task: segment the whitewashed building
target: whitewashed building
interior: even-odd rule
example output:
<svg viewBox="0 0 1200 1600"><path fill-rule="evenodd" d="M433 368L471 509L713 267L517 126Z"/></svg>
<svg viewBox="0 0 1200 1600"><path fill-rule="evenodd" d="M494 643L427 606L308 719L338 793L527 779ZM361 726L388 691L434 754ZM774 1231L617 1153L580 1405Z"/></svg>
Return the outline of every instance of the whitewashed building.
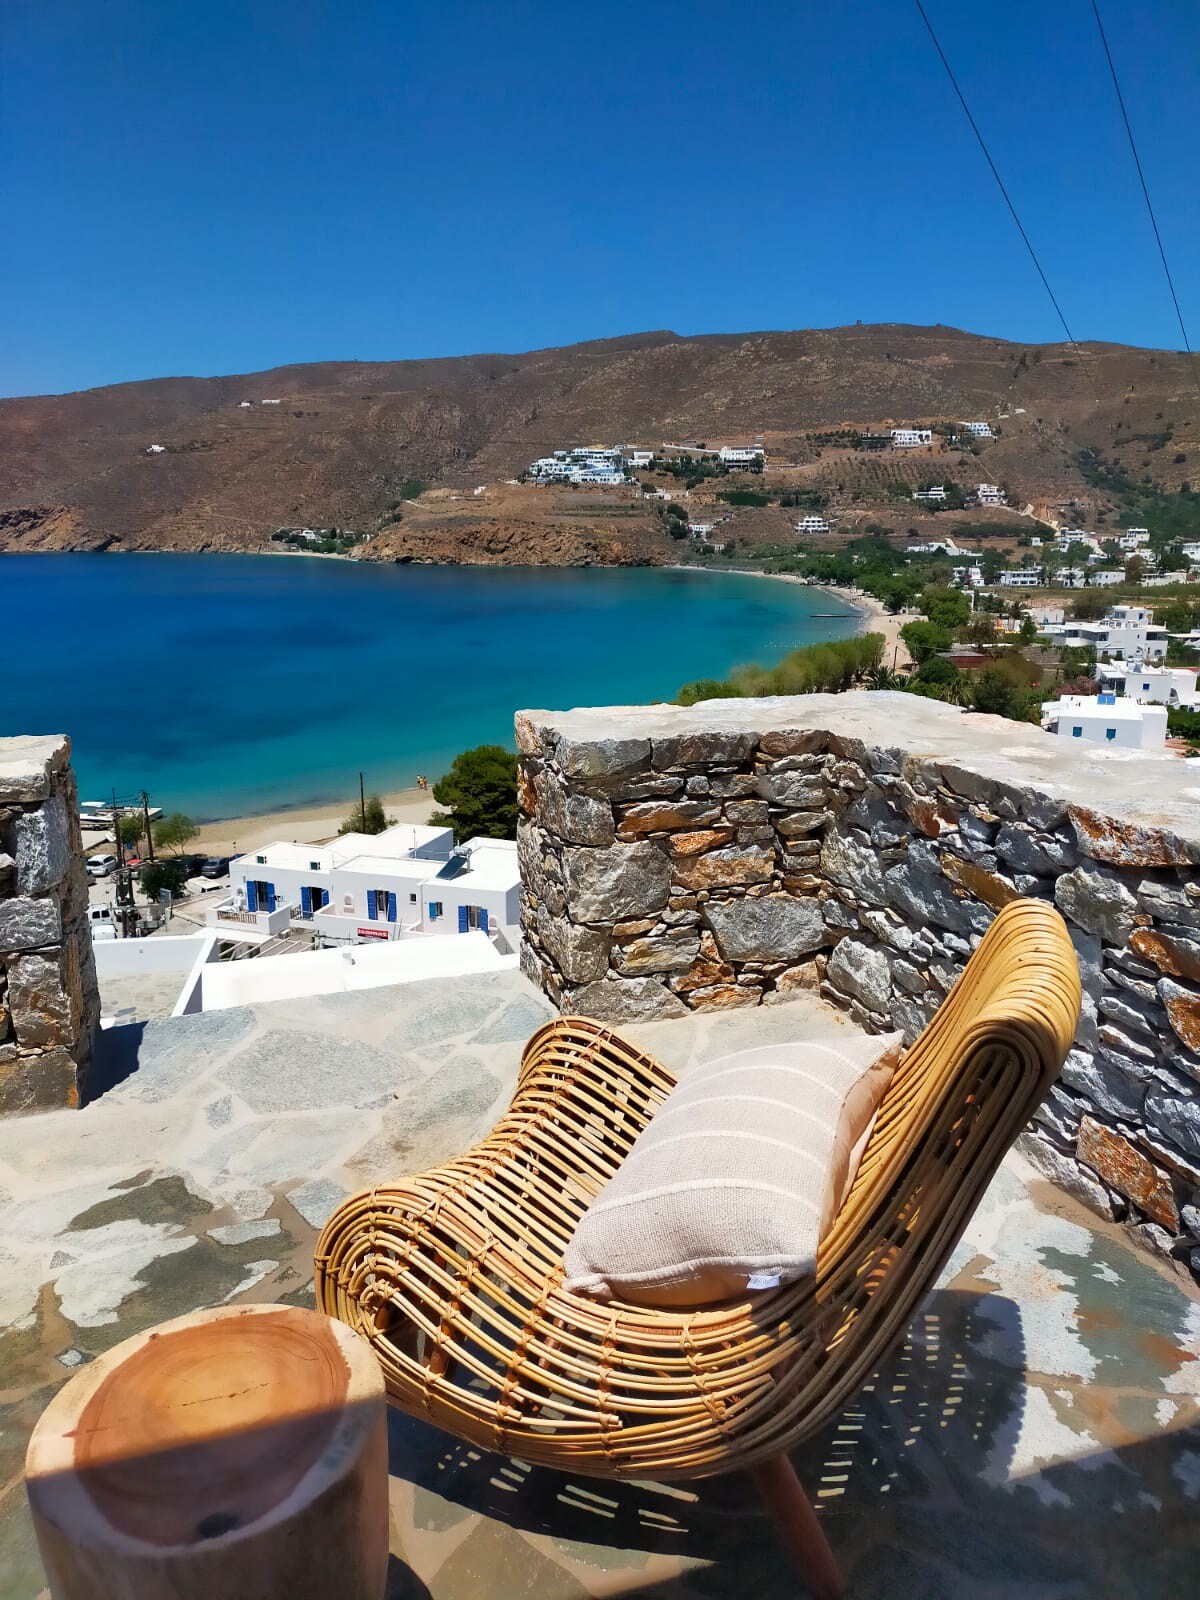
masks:
<svg viewBox="0 0 1200 1600"><path fill-rule="evenodd" d="M559 482L612 486L626 483L625 461L621 447L588 446L556 451L550 456L539 458L529 465L528 474L536 483Z"/></svg>
<svg viewBox="0 0 1200 1600"><path fill-rule="evenodd" d="M911 496L914 501L934 503L944 502L947 497L945 485L932 485L928 488L915 490Z"/></svg>
<svg viewBox="0 0 1200 1600"><path fill-rule="evenodd" d="M913 428L895 428L890 431L891 444L893 448L913 448L930 445L932 441L932 433L931 429Z"/></svg>
<svg viewBox="0 0 1200 1600"><path fill-rule="evenodd" d="M991 438L995 436L988 422L984 421L968 421L959 423L960 427L971 436L979 438Z"/></svg>
<svg viewBox="0 0 1200 1600"><path fill-rule="evenodd" d="M809 514L798 520L794 525L795 532L802 536L808 535L823 534L830 532L830 525L825 517L815 514Z"/></svg>
<svg viewBox="0 0 1200 1600"><path fill-rule="evenodd" d="M1127 605L1111 606L1103 619L1093 622L1077 620L1048 625L1042 629L1042 635L1048 642L1062 646L1079 647L1093 646L1099 657L1107 656L1119 660L1158 660L1165 656L1168 638L1167 629L1153 624L1153 612L1144 607Z"/></svg>
<svg viewBox="0 0 1200 1600"><path fill-rule="evenodd" d="M351 832L325 845L278 842L234 859L230 867L230 896L208 910L208 924L233 937L243 927L252 938L275 934L295 925L307 926L330 942L359 943L423 934L488 931L518 922L520 881L515 842L477 837L455 848L451 829L400 823L374 836Z"/></svg>
<svg viewBox="0 0 1200 1600"><path fill-rule="evenodd" d="M752 469L761 468L765 461L765 450L760 446L722 446L718 452L718 459L731 468Z"/></svg>
<svg viewBox="0 0 1200 1600"><path fill-rule="evenodd" d="M1140 703L1127 697L1119 698L1111 691L1092 696L1066 695L1057 700L1043 703L1041 721L1043 729L1060 737L1111 745L1124 749L1160 751L1165 747L1167 716L1165 707Z"/></svg>
<svg viewBox="0 0 1200 1600"><path fill-rule="evenodd" d="M1127 529L1116 541L1121 550L1127 553L1131 553L1139 551L1149 544L1150 535L1148 529L1137 527Z"/></svg>
<svg viewBox="0 0 1200 1600"><path fill-rule="evenodd" d="M1144 703L1191 709L1200 708L1200 693L1197 689L1197 669L1173 667L1133 662L1098 666L1097 674L1103 689Z"/></svg>
<svg viewBox="0 0 1200 1600"><path fill-rule="evenodd" d="M976 492L977 500L980 505L1001 507L1007 505L1006 496L998 484L978 483Z"/></svg>
<svg viewBox="0 0 1200 1600"><path fill-rule="evenodd" d="M998 582L1001 587L1010 588L1034 588L1042 584L1043 577L1041 568L1034 567L1011 570L1000 574Z"/></svg>

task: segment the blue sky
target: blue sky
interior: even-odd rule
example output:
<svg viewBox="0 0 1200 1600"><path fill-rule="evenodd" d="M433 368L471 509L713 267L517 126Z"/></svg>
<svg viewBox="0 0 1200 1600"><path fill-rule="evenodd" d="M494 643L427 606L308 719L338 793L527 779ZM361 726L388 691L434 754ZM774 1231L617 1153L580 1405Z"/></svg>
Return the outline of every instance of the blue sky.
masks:
<svg viewBox="0 0 1200 1600"><path fill-rule="evenodd" d="M247 371L298 360L407 357L532 348L658 327L693 333L881 321L939 322L1028 341L1058 338L1058 326L910 0L815 0L757 4L408 3L404 0L4 0L0 137L6 242L0 260L6 331L0 342L0 393L48 392L158 375ZM925 2L1076 335L1174 347L1180 342L1087 0L1015 0L988 6ZM1190 332L1200 340L1200 224L1195 159L1200 143L1200 8L1191 0L1103 1L1102 8Z"/></svg>

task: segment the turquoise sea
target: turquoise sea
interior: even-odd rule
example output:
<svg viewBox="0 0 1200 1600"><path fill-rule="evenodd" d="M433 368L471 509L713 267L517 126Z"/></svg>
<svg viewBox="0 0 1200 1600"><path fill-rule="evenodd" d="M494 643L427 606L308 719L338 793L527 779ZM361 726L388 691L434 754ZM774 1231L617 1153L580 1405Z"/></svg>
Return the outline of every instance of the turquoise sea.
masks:
<svg viewBox="0 0 1200 1600"><path fill-rule="evenodd" d="M857 613L829 593L754 577L669 570L382 566L304 557L187 555L0 555L0 612L13 628L5 644L7 697L0 714L0 733L70 733L83 798L124 797L146 787L154 803L208 819L352 795L362 768L369 788L384 791L440 774L459 750L480 742L511 743L515 709L640 702L673 697L683 682L753 660L769 661L798 645L851 635Z"/></svg>

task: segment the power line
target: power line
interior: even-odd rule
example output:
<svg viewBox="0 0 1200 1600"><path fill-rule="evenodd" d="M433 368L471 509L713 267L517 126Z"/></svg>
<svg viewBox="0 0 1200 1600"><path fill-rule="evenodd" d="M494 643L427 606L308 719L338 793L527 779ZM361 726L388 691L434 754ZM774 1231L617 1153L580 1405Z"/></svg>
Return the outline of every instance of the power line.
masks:
<svg viewBox="0 0 1200 1600"><path fill-rule="evenodd" d="M1058 300L1051 287L1043 267L1005 186L981 132L973 116L928 15L921 0L913 0L924 23L951 84L1009 211L1070 344L1077 356L1098 404L1100 398L1095 382L1082 352L1070 329Z"/></svg>
<svg viewBox="0 0 1200 1600"><path fill-rule="evenodd" d="M1092 9L1106 57L1119 107L1172 301L1183 339L1185 350L1189 358L1194 357L1172 276L1169 267L1161 235L1111 52L1096 0L1091 0ZM1188 365L1199 390L1200 378L1192 359Z"/></svg>

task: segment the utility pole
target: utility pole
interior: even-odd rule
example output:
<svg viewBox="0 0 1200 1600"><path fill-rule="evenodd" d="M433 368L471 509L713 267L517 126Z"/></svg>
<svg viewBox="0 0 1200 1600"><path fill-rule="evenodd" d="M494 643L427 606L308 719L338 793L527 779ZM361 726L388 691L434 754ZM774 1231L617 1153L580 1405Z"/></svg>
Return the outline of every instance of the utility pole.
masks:
<svg viewBox="0 0 1200 1600"><path fill-rule="evenodd" d="M360 799L361 829L364 834L366 833L365 794L364 779L364 775L361 770L359 774L360 784Z"/></svg>
<svg viewBox="0 0 1200 1600"><path fill-rule="evenodd" d="M112 791L112 811L115 837L117 865L115 873L115 904L123 938L135 937L137 925L137 913L133 894L132 875L125 864L125 853L121 835L122 809L117 807L115 787Z"/></svg>
<svg viewBox="0 0 1200 1600"><path fill-rule="evenodd" d="M152 863L155 859L149 811L148 794L144 789L140 797L142 802L146 848L147 857Z"/></svg>

